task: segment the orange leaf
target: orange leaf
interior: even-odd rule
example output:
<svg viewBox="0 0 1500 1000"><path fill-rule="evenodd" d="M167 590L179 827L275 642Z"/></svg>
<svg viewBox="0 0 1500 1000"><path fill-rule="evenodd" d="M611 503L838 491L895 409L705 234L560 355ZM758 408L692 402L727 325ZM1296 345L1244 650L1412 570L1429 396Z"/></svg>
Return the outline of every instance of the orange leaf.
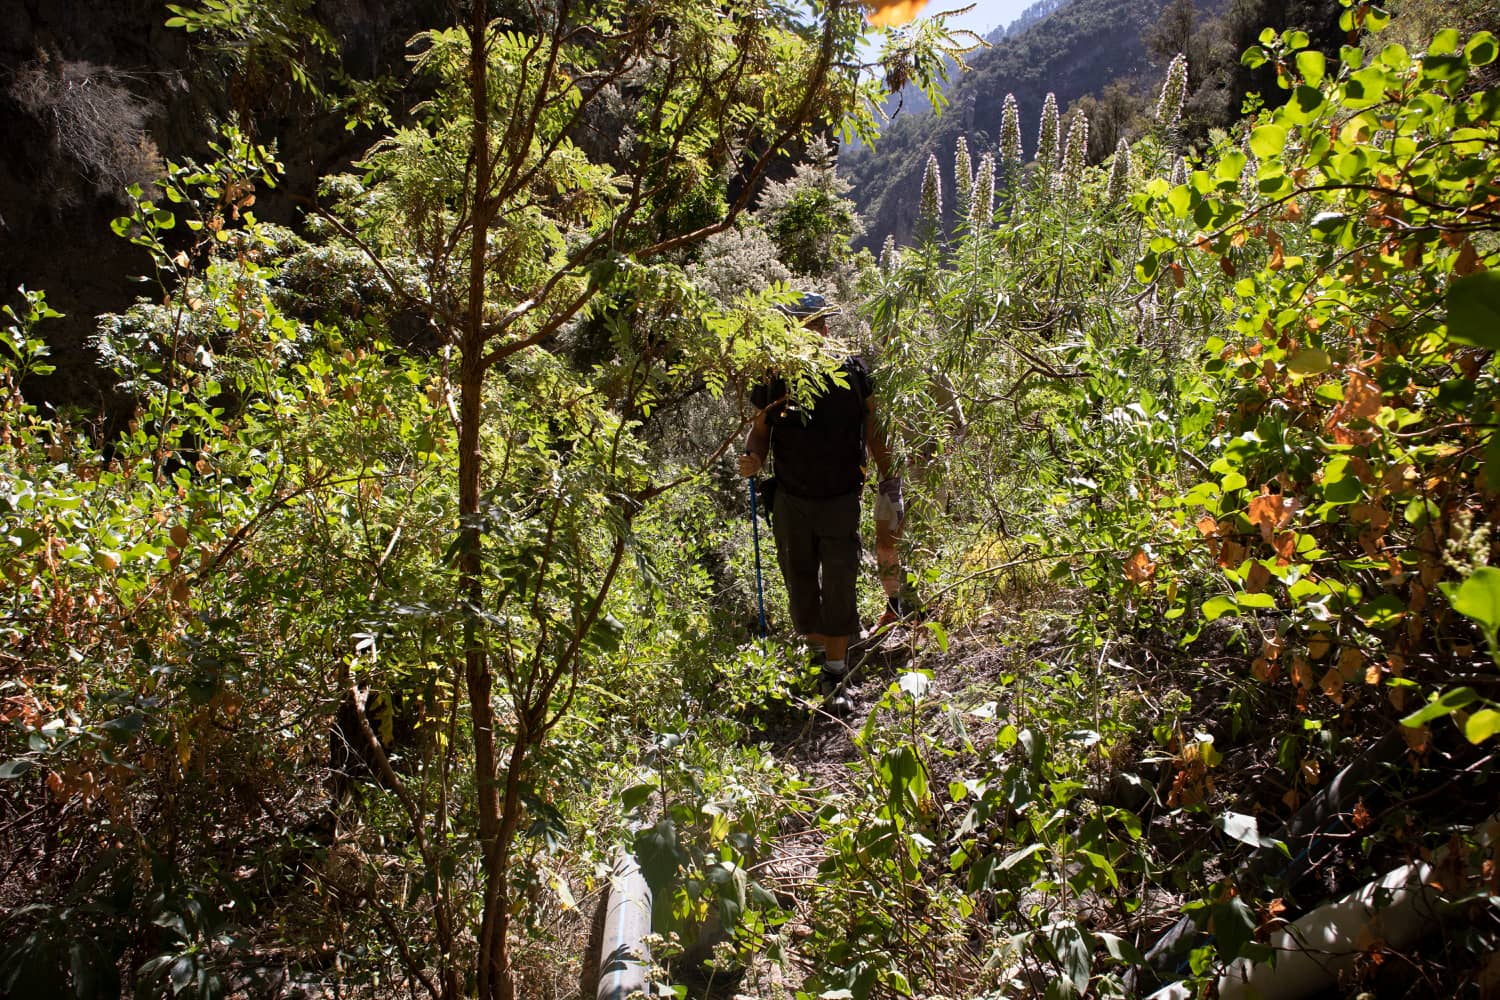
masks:
<svg viewBox="0 0 1500 1000"><path fill-rule="evenodd" d="M1217 564L1223 568L1230 568L1239 566L1245 559L1247 551L1243 545L1234 541L1226 541L1223 545L1217 559Z"/></svg>
<svg viewBox="0 0 1500 1000"><path fill-rule="evenodd" d="M1278 271L1284 267L1284 259L1282 247L1278 239L1273 247L1271 255L1267 263L1267 269L1274 271Z"/></svg>
<svg viewBox="0 0 1500 1000"><path fill-rule="evenodd" d="M1298 655L1293 661L1291 675L1294 684L1300 689L1310 688L1312 684L1312 667L1308 660Z"/></svg>
<svg viewBox="0 0 1500 1000"><path fill-rule="evenodd" d="M1426 750L1430 733L1426 724L1416 727L1396 726L1411 751L1420 753ZM1394 689L1393 694L1400 689Z"/></svg>
<svg viewBox="0 0 1500 1000"><path fill-rule="evenodd" d="M1218 533L1219 526L1217 521L1211 515L1203 514L1196 523L1196 526L1203 536L1212 537Z"/></svg>
<svg viewBox="0 0 1500 1000"><path fill-rule="evenodd" d="M903 25L913 20L926 5L927 0L861 0L869 13L869 21L872 26L879 27Z"/></svg>
<svg viewBox="0 0 1500 1000"><path fill-rule="evenodd" d="M1331 640L1326 634L1320 633L1315 635L1308 641L1308 656L1314 660L1320 659L1328 653L1331 647Z"/></svg>
<svg viewBox="0 0 1500 1000"><path fill-rule="evenodd" d="M1219 257L1219 264L1221 269L1227 276L1232 278L1236 276L1236 269L1234 264L1226 257Z"/></svg>
<svg viewBox="0 0 1500 1000"><path fill-rule="evenodd" d="M1262 593L1272 577L1270 572L1261 562L1254 562L1251 567L1247 576L1245 588L1248 593L1257 594Z"/></svg>
<svg viewBox="0 0 1500 1000"><path fill-rule="evenodd" d="M1338 704L1342 704L1342 690L1344 686L1344 678L1338 669L1330 667L1326 672L1320 682L1320 686L1326 696Z"/></svg>
<svg viewBox="0 0 1500 1000"><path fill-rule="evenodd" d="M1183 288L1185 280L1184 274L1184 270L1180 263L1174 261L1169 266L1175 287L1179 289Z"/></svg>
<svg viewBox="0 0 1500 1000"><path fill-rule="evenodd" d="M1381 392L1379 386L1362 372L1356 370L1351 372L1345 395L1344 411L1347 418L1356 418L1371 419L1377 415L1381 407Z"/></svg>
<svg viewBox="0 0 1500 1000"><path fill-rule="evenodd" d="M1358 676L1364 663L1363 653L1356 647L1346 646L1342 651L1338 663L1338 668L1343 680L1347 682L1352 681Z"/></svg>
<svg viewBox="0 0 1500 1000"><path fill-rule="evenodd" d="M1138 549L1125 561L1124 572L1125 577L1132 583L1139 586L1148 581L1155 574L1156 566L1142 549Z"/></svg>
<svg viewBox="0 0 1500 1000"><path fill-rule="evenodd" d="M1473 273L1480 268L1478 255L1471 241L1465 238L1463 246L1454 264L1454 275L1465 276Z"/></svg>
<svg viewBox="0 0 1500 1000"><path fill-rule="evenodd" d="M1301 776L1307 785L1316 785L1320 779L1321 768L1320 763L1315 759L1309 758L1302 761L1300 769Z"/></svg>
<svg viewBox="0 0 1500 1000"><path fill-rule="evenodd" d="M1277 534L1272 540L1272 545L1278 556L1278 564L1284 566L1291 562L1295 554L1297 539L1296 533L1288 531Z"/></svg>

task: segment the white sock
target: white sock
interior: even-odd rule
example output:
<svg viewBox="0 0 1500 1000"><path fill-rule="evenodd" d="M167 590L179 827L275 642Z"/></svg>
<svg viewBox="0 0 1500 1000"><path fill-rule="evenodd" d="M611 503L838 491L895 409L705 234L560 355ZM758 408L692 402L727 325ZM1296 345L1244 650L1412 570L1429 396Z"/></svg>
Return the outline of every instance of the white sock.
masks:
<svg viewBox="0 0 1500 1000"><path fill-rule="evenodd" d="M834 660L830 659L825 662L824 668L825 672L838 676L842 676L846 671L846 661L843 659Z"/></svg>

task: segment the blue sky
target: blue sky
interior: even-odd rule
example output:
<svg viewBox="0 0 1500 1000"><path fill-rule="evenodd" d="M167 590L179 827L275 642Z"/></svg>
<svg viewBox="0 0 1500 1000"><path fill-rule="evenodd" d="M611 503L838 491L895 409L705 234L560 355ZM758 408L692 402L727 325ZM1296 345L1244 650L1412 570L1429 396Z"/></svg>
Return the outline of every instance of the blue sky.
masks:
<svg viewBox="0 0 1500 1000"><path fill-rule="evenodd" d="M951 27L971 30L983 37L995 28L1009 23L1019 16L1035 0L977 0L971 13L948 18L948 22ZM963 0L931 0L922 12L923 17L965 6Z"/></svg>

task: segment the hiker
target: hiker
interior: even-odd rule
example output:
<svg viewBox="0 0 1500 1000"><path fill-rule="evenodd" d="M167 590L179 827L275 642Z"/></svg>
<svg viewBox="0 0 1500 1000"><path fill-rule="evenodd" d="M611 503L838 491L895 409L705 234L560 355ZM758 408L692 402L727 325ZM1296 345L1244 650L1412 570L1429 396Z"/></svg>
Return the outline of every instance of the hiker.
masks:
<svg viewBox="0 0 1500 1000"><path fill-rule="evenodd" d="M836 697L846 672L849 641L860 632L856 593L860 554L860 500L866 477L867 447L880 476L880 508L897 527L902 518L901 482L892 472L886 441L876 424L873 389L867 368L858 358L848 357L842 362L847 388L828 380L821 391L805 408L789 398L785 382L779 378L753 388L750 399L757 409L738 468L742 476L757 476L769 456L774 458L776 487L771 511L778 561L788 592L793 625L814 647L822 661L820 688L825 697ZM784 311L826 337L826 317L834 311L821 295L806 293Z"/></svg>

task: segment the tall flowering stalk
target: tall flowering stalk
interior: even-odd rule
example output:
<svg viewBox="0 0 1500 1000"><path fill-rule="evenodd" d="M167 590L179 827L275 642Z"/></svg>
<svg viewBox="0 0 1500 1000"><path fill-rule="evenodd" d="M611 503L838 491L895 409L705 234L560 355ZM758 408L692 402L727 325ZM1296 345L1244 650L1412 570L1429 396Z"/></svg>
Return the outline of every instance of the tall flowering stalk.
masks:
<svg viewBox="0 0 1500 1000"><path fill-rule="evenodd" d="M899 252L896 246L894 236L888 234L882 247L878 262L879 269L886 278L892 278L899 266Z"/></svg>
<svg viewBox="0 0 1500 1000"><path fill-rule="evenodd" d="M972 161L966 138L961 135L957 140L954 166L956 209L961 219L970 215L974 182Z"/></svg>
<svg viewBox="0 0 1500 1000"><path fill-rule="evenodd" d="M1124 137L1119 140L1114 154L1112 166L1105 190L1105 201L1108 206L1117 206L1123 199L1129 182L1130 162L1130 149Z"/></svg>
<svg viewBox="0 0 1500 1000"><path fill-rule="evenodd" d="M1004 192L1013 192L1020 177L1023 156L1018 104L1013 94L1008 93L1004 100L999 138L999 152L998 173L996 179L997 187Z"/></svg>
<svg viewBox="0 0 1500 1000"><path fill-rule="evenodd" d="M990 225L993 218L996 163L992 153L987 152L981 157L974 184L972 204L969 218L971 231L978 232Z"/></svg>
<svg viewBox="0 0 1500 1000"><path fill-rule="evenodd" d="M1155 114L1155 119L1169 148L1175 149L1181 143L1181 120L1187 94L1188 78L1188 67L1185 55L1180 53L1169 64Z"/></svg>
<svg viewBox="0 0 1500 1000"><path fill-rule="evenodd" d="M1176 187L1187 183L1188 177L1187 165L1184 157L1178 156L1175 161L1169 178L1171 186Z"/></svg>
<svg viewBox="0 0 1500 1000"><path fill-rule="evenodd" d="M1076 112L1068 133L1062 171L1063 179L1063 189L1067 195L1072 196L1078 192L1087 160L1089 125L1085 114L1081 110Z"/></svg>
<svg viewBox="0 0 1500 1000"><path fill-rule="evenodd" d="M940 168L935 154L929 154L922 185L918 209L916 230L920 241L930 241L936 238L939 230L942 211L942 201Z"/></svg>
<svg viewBox="0 0 1500 1000"><path fill-rule="evenodd" d="M1045 192L1051 190L1053 175L1059 168L1060 138L1060 125L1055 94L1048 92L1043 104L1036 158L1037 182L1040 189Z"/></svg>

